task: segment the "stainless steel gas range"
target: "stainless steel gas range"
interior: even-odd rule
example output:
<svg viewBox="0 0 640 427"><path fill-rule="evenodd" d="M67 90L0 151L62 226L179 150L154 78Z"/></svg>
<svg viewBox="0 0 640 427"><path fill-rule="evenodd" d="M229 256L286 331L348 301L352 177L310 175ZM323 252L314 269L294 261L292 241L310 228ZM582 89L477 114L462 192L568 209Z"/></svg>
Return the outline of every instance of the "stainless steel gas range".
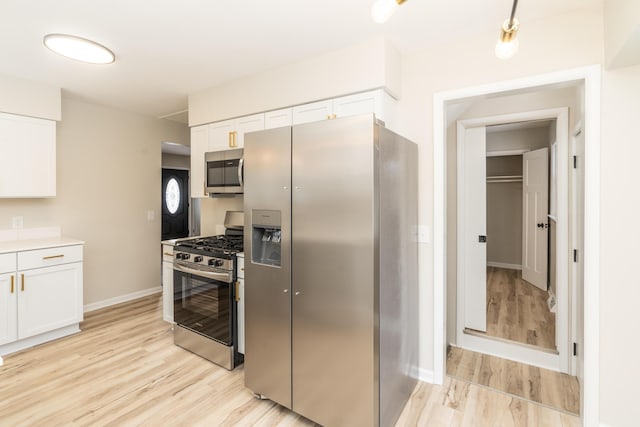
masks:
<svg viewBox="0 0 640 427"><path fill-rule="evenodd" d="M243 356L237 350L237 278L236 253L241 252L243 239L242 228L232 223L234 217L242 218L242 212L228 212L226 221L227 231L224 235L178 241L174 250L174 320L176 324L174 328L174 343L215 363L230 370L243 362Z"/></svg>

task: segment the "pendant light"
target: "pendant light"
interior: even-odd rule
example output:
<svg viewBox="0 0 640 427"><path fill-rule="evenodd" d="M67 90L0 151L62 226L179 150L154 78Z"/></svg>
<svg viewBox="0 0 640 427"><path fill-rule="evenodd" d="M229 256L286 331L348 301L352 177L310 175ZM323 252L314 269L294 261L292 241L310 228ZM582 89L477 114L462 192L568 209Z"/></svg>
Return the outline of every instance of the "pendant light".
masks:
<svg viewBox="0 0 640 427"><path fill-rule="evenodd" d="M519 23L515 16L518 0L514 0L513 3L510 18L505 21L502 26L500 36L495 47L495 54L500 59L508 59L512 57L517 53L519 45L517 37L517 32L519 28Z"/></svg>
<svg viewBox="0 0 640 427"><path fill-rule="evenodd" d="M399 6L407 0L376 0L372 6L371 13L372 19L377 23L385 23L395 12Z"/></svg>
<svg viewBox="0 0 640 427"><path fill-rule="evenodd" d="M54 52L71 59L94 64L108 64L115 61L115 56L111 50L93 41L72 35L62 34L49 34L44 37L44 42L45 46Z"/></svg>

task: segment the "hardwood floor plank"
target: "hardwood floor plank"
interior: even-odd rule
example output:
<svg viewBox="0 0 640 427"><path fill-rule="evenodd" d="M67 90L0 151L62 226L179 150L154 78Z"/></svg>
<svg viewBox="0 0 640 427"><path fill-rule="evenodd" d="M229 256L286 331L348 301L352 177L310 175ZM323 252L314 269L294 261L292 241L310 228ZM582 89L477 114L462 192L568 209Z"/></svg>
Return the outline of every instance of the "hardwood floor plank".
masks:
<svg viewBox="0 0 640 427"><path fill-rule="evenodd" d="M312 426L316 424L268 400L258 400L244 385L244 373L242 367L230 372L174 345L170 326L161 320L160 297L156 295L87 314L81 333L5 357L0 370L0 420L1 426L198 426L260 426L265 427ZM419 382L398 421L397 426L450 426L539 425L543 421L569 426L579 426L579 419L541 406L454 378L448 378L442 387ZM531 382L508 377L500 364L479 354L454 352L448 355L447 364L462 378L482 378L490 382L506 381L514 388L532 389Z"/></svg>

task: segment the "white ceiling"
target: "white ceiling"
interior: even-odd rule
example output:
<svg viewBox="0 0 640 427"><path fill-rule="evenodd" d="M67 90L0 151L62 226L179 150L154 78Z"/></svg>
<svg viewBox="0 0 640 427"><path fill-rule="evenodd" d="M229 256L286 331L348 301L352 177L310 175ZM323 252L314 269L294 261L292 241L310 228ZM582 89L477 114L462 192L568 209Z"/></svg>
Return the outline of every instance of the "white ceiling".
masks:
<svg viewBox="0 0 640 427"><path fill-rule="evenodd" d="M376 24L369 19L372 0L184 0L90 0L1 0L0 51L0 73L62 87L67 95L98 103L158 117L184 111L187 107L187 95L253 73L384 35L401 51L408 51L486 31L495 31L497 36L501 24L510 12L512 0L408 0L385 26ZM43 46L42 37L49 33L67 33L94 40L112 49L116 55L116 63L108 65L89 65L66 59L51 52ZM602 0L535 0L519 2L517 15L524 29L528 21L587 7L601 8ZM183 122L186 114L176 114L175 119Z"/></svg>

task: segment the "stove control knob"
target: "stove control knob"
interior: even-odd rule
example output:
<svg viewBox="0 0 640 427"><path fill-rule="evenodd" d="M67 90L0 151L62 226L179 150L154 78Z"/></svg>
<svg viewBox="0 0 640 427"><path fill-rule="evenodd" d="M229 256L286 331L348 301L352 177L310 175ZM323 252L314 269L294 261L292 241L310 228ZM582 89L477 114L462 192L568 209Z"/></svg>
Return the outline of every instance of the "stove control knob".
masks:
<svg viewBox="0 0 640 427"><path fill-rule="evenodd" d="M225 261L220 260L216 260L216 264L215 265L216 267L220 267L223 266L224 262Z"/></svg>
<svg viewBox="0 0 640 427"><path fill-rule="evenodd" d="M203 258L202 256L195 256L194 258L194 262L202 262Z"/></svg>
<svg viewBox="0 0 640 427"><path fill-rule="evenodd" d="M209 259L208 264L208 265L213 266L217 265L216 264L216 260L214 259Z"/></svg>
<svg viewBox="0 0 640 427"><path fill-rule="evenodd" d="M191 259L190 258L190 254L186 253L183 253L182 255L182 259L185 260Z"/></svg>

